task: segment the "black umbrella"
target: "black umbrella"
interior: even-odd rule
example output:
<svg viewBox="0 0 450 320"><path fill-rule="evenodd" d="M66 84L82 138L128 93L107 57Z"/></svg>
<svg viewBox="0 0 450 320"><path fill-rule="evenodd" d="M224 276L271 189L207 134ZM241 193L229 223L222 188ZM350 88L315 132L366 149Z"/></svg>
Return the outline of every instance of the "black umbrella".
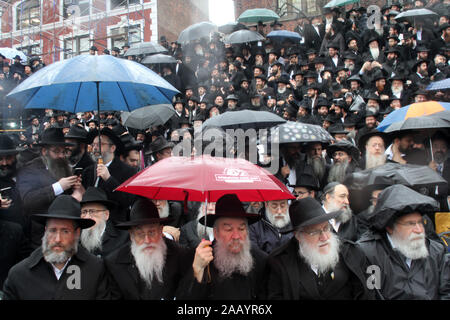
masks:
<svg viewBox="0 0 450 320"><path fill-rule="evenodd" d="M177 42L182 44L186 43L206 37L210 37L210 34L216 31L217 31L217 26L214 24L210 22L201 22L192 25L183 30L179 35Z"/></svg>
<svg viewBox="0 0 450 320"><path fill-rule="evenodd" d="M255 31L247 30L240 30L232 33L226 37L225 36L224 42L228 44L235 44L252 42L257 41L263 41L265 40L264 36Z"/></svg>
<svg viewBox="0 0 450 320"><path fill-rule="evenodd" d="M377 204L372 214L368 218L369 224L378 230L384 230L391 220L403 214L415 212L419 212L423 214L432 214L439 209L439 203L434 199L417 192L403 185L392 185L381 192L378 197Z"/></svg>
<svg viewBox="0 0 450 320"><path fill-rule="evenodd" d="M296 142L305 143L315 142L328 143L335 140L324 128L317 125L303 123L297 122L289 121L284 124L279 125L271 130L272 141L276 143L298 143Z"/></svg>
<svg viewBox="0 0 450 320"><path fill-rule="evenodd" d="M172 56L164 54L155 54L153 55L147 56L140 62L143 64L166 64L177 63L177 60Z"/></svg>
<svg viewBox="0 0 450 320"><path fill-rule="evenodd" d="M240 30L249 29L244 24L237 22L232 22L218 27L218 31L225 34L229 34L236 31Z"/></svg>
<svg viewBox="0 0 450 320"><path fill-rule="evenodd" d="M159 44L154 42L140 42L142 43L133 44L127 51L124 56L143 55L147 55L159 53L167 53L168 51L166 48Z"/></svg>
<svg viewBox="0 0 450 320"><path fill-rule="evenodd" d="M287 121L272 112L262 111L243 110L241 111L228 111L224 113L206 120L202 125L202 129L213 127L219 127L223 129L236 129L241 128L245 130L248 129L253 128L257 130L260 129L272 127L276 125L281 124Z"/></svg>
<svg viewBox="0 0 450 320"><path fill-rule="evenodd" d="M125 126L141 130L145 130L154 126L163 125L175 114L174 108L169 104L159 104L157 105L153 105L138 109L132 112L123 112L121 116L123 122Z"/></svg>

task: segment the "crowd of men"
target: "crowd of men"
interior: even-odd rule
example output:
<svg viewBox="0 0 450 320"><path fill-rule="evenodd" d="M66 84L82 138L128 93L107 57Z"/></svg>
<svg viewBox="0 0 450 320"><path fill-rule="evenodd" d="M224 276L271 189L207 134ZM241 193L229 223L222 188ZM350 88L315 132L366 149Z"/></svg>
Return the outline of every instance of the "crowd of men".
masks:
<svg viewBox="0 0 450 320"><path fill-rule="evenodd" d="M125 127L119 112L72 114L51 109L30 111L28 128L21 134L0 134L0 283L4 299L202 299L206 300L295 299L450 299L450 259L447 242L435 232L435 212L449 211L449 188L450 170L448 129L438 130L430 138L415 130L386 134L375 129L388 113L412 103L431 100L448 101L447 91L426 91L427 84L448 77L450 52L450 14L447 2L418 0L383 7L381 23L368 29L366 8L323 9L322 15L298 19L296 30L302 37L300 42L267 40L243 45L225 45L219 35L183 46L162 37L161 42L178 61L175 65L163 65L161 75L181 92L173 101L174 114L166 124L141 130ZM261 153L257 164L266 168L273 160L272 150L279 149L279 168L275 176L288 187L296 199L246 203L239 200L239 194L228 194L209 204L149 199L114 190L122 183L144 169L172 155L177 144L192 143L196 130L208 119L223 113L246 109L272 112L287 120L321 126L333 136L334 142L273 143ZM355 172L381 166L389 163L420 165L439 174L448 184L415 187L374 183L354 197L346 179ZM426 6L438 14L435 20L397 23L393 18L399 11ZM268 26L261 23L253 27L265 36L269 30L280 30L284 26L277 21ZM231 149L226 155L244 156ZM118 58L122 50L114 48L113 52ZM143 57L129 56L138 62ZM90 54L99 53L94 46Z"/></svg>

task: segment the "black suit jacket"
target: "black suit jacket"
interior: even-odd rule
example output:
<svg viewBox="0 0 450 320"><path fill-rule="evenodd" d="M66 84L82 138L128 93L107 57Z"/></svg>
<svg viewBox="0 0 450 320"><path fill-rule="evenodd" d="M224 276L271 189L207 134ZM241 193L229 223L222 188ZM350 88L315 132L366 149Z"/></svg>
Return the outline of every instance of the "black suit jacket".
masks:
<svg viewBox="0 0 450 320"><path fill-rule="evenodd" d="M319 53L320 49L325 33L325 28L324 24L321 24L319 28L319 34L318 34L313 26L309 24L308 23L305 27L304 33L305 37L305 47L308 48L314 48Z"/></svg>

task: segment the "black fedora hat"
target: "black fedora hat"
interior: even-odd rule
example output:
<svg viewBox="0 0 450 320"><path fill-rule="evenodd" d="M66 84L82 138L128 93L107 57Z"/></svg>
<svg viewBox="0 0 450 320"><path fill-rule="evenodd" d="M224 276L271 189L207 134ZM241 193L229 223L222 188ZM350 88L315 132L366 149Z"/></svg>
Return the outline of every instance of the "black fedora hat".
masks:
<svg viewBox="0 0 450 320"><path fill-rule="evenodd" d="M249 225L257 221L262 217L258 214L250 214L245 211L241 202L236 194L225 194L217 200L215 210L215 214L207 218L206 225L209 227L213 227L216 220L223 217L232 218L246 218ZM200 223L204 225L205 223L205 217L201 217L199 220Z"/></svg>
<svg viewBox="0 0 450 320"><path fill-rule="evenodd" d="M74 144L65 142L65 138L63 132L61 128L59 128L51 127L47 129L43 131L43 132L40 136L40 141L35 145L38 146L74 146Z"/></svg>
<svg viewBox="0 0 450 320"><path fill-rule="evenodd" d="M346 140L342 140L330 145L326 146L327 154L331 157L337 151L343 151L345 152L352 157L354 161L358 161L360 157L360 154L359 149L350 142Z"/></svg>
<svg viewBox="0 0 450 320"><path fill-rule="evenodd" d="M135 150L139 151L143 149L143 143L140 141L135 140L135 139L131 134L127 133L120 136L120 138L122 142L124 145L124 152L127 153L128 151Z"/></svg>
<svg viewBox="0 0 450 320"><path fill-rule="evenodd" d="M16 155L17 154L22 151L23 151L23 149L16 146L14 142L9 136L5 134L1 134L0 137L0 156Z"/></svg>
<svg viewBox="0 0 450 320"><path fill-rule="evenodd" d="M160 218L158 210L154 203L150 199L146 198L139 198L133 205L131 209L130 215L130 219L127 221L116 225L117 228L122 229L128 229L134 226L149 224L164 224L169 223L174 219L170 218Z"/></svg>
<svg viewBox="0 0 450 320"><path fill-rule="evenodd" d="M107 136L110 140L116 147L116 152L119 154L123 153L124 147L124 145L119 137L110 128L105 126L104 128L100 130L100 135ZM94 128L94 130L89 131L88 138L88 143L92 143L92 142L99 134L98 130Z"/></svg>
<svg viewBox="0 0 450 320"><path fill-rule="evenodd" d="M319 202L312 198L308 197L302 199L296 200L292 202L289 208L289 214L291 221L292 225L292 229L284 231L282 233L288 233L296 230L299 228L319 224L334 218L341 214L341 211L336 211L328 213L327 214Z"/></svg>
<svg viewBox="0 0 450 320"><path fill-rule="evenodd" d="M293 185L290 184L289 186L294 188L297 187L304 187L312 189L317 191L320 189L319 182L316 176L312 175L311 173L303 172L297 177L296 183Z"/></svg>
<svg viewBox="0 0 450 320"><path fill-rule="evenodd" d="M87 142L88 134L88 133L83 127L76 125L74 125L70 127L70 129L65 136L66 137L64 138L77 140L81 142Z"/></svg>
<svg viewBox="0 0 450 320"><path fill-rule="evenodd" d="M80 218L81 211L81 207L79 202L73 197L69 195L60 195L52 202L46 214L35 214L31 217L36 221L42 224L45 224L47 219L66 219L75 221L81 229L89 228L97 222L91 219Z"/></svg>
<svg viewBox="0 0 450 320"><path fill-rule="evenodd" d="M111 211L115 209L118 203L108 200L107 196L103 190L102 189L91 186L89 187L88 187L81 200L80 205L83 206L84 204L91 203L99 203L107 207L109 211Z"/></svg>
<svg viewBox="0 0 450 320"><path fill-rule="evenodd" d="M165 149L168 148L173 148L175 143L169 142L162 136L158 136L149 146L149 148L148 152L145 153L148 154L152 154Z"/></svg>

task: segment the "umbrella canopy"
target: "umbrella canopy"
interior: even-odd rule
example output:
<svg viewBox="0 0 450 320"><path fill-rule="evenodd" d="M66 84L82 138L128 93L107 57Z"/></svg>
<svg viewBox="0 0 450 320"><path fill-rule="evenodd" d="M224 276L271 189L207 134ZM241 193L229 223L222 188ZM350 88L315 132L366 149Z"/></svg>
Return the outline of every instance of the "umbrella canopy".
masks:
<svg viewBox="0 0 450 320"><path fill-rule="evenodd" d="M450 89L450 78L449 78L438 81L432 82L427 86L426 90L432 91L435 90L439 90Z"/></svg>
<svg viewBox="0 0 450 320"><path fill-rule="evenodd" d="M441 114L441 111L450 110L450 103L431 101L415 103L401 108L392 112L379 124L377 128L379 131L388 132L411 129L417 129L438 128L440 127L435 125L442 115L444 118L448 113ZM428 117L433 114L433 117Z"/></svg>
<svg viewBox="0 0 450 320"><path fill-rule="evenodd" d="M53 63L43 68L29 77L8 94L7 98L15 100L20 107L42 109L49 108L66 111L73 113L97 110L98 111L131 111L145 106L164 103L171 103L173 96L179 92L168 82L146 67L136 62L107 55L96 56L92 55L81 55L70 59Z"/></svg>
<svg viewBox="0 0 450 320"><path fill-rule="evenodd" d="M288 121L284 124L279 125L271 130L272 141L276 143L298 143L296 142L304 143L315 142L328 143L335 140L324 128L317 125L303 123L291 121Z"/></svg>
<svg viewBox="0 0 450 320"><path fill-rule="evenodd" d="M359 2L359 0L333 0L329 2L323 7L326 8L330 8L335 7L342 6Z"/></svg>
<svg viewBox="0 0 450 320"><path fill-rule="evenodd" d="M206 120L202 125L202 129L205 129L209 127L219 127L223 129L239 129L237 128L248 129L253 128L257 130L258 129L266 128L281 124L286 122L286 120L271 112L263 111L241 110L243 111L228 111L224 113Z"/></svg>
<svg viewBox="0 0 450 320"><path fill-rule="evenodd" d="M167 53L168 51L166 48L159 44L154 42L140 42L142 43L133 44L127 51L124 56L143 55L147 55L159 53Z"/></svg>
<svg viewBox="0 0 450 320"><path fill-rule="evenodd" d="M224 25L222 25L218 27L218 31L225 34L229 34L236 31L246 29L248 28L243 24L238 22L232 22Z"/></svg>
<svg viewBox="0 0 450 320"><path fill-rule="evenodd" d="M419 18L429 18L438 17L438 14L433 11L423 8L419 8L421 9L413 9L402 12L394 17L394 18L397 22L401 22L407 20L411 20L409 21Z"/></svg>
<svg viewBox="0 0 450 320"><path fill-rule="evenodd" d="M243 23L257 23L260 21L264 22L276 20L280 19L280 17L273 11L269 9L261 8L256 8L254 9L249 9L245 11L238 17L237 21Z"/></svg>
<svg viewBox="0 0 450 320"><path fill-rule="evenodd" d="M283 41L287 39L295 42L299 42L302 38L297 32L294 32L286 30L273 30L275 31L271 31L266 37L272 39L280 41Z"/></svg>
<svg viewBox="0 0 450 320"><path fill-rule="evenodd" d="M213 23L204 21L204 22L197 23L190 26L185 29L180 33L177 41L182 44L206 37L209 37L211 33L215 32L218 28L216 27L218 26Z"/></svg>
<svg viewBox="0 0 450 320"><path fill-rule="evenodd" d="M166 64L177 63L177 60L172 56L164 54L155 54L153 55L147 56L140 62L143 64Z"/></svg>
<svg viewBox="0 0 450 320"><path fill-rule="evenodd" d="M236 193L240 201L265 201L281 199L294 199L288 188L266 170L244 159L237 159L214 157L204 155L197 157L170 157L160 161L142 171L121 184L116 190L143 196L152 199L180 200L195 201L211 201L215 202L222 196L229 193Z"/></svg>
<svg viewBox="0 0 450 320"><path fill-rule="evenodd" d="M0 49L0 53L8 59L13 60L16 55L19 55L24 63L25 62L26 62L28 58L23 52L16 49L11 48L7 47L3 47L1 48Z"/></svg>
<svg viewBox="0 0 450 320"><path fill-rule="evenodd" d="M175 113L175 111L171 104L159 104L145 107L137 109L131 112L123 112L121 116L124 126L133 128L143 130L150 128L154 126L164 125Z"/></svg>
<svg viewBox="0 0 450 320"><path fill-rule="evenodd" d="M255 31L247 30L238 30L240 31L236 31L225 37L224 42L230 44L246 43L249 42L260 41L265 40L264 36Z"/></svg>
<svg viewBox="0 0 450 320"><path fill-rule="evenodd" d="M443 128L450 128L450 111L443 111L425 116L409 118L403 121L393 123L386 128L384 132L388 133L397 131L408 130L436 129Z"/></svg>

